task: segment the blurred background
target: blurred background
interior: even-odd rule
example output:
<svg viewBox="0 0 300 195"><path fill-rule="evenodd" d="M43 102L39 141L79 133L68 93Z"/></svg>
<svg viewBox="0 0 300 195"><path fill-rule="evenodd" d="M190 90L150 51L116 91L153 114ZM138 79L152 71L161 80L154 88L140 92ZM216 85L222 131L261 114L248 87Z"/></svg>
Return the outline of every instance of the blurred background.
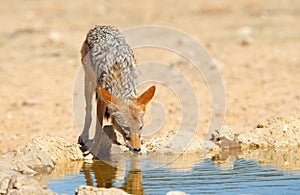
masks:
<svg viewBox="0 0 300 195"><path fill-rule="evenodd" d="M208 51L215 60L222 75L226 91L226 116L224 124L230 126L238 133L250 130L260 121L270 117L300 113L300 81L299 77L300 69L300 2L296 0L280 0L276 2L269 0L228 1L230 0L217 1L201 0L188 3L184 1L75 1L67 0L63 2L57 0L45 1L27 0L23 1L13 0L8 1L0 0L0 7L0 138L0 154L7 151L22 146L36 135L47 134L53 136L61 136L73 142L77 141L77 132L73 117L72 102L72 96L74 81L80 62L80 48L88 30L95 25L113 25L122 30L136 26L151 24L169 26L184 31L199 41ZM207 89L203 89L203 116L200 121L203 125L208 122L211 111ZM147 53L136 51L137 62L143 59L149 57ZM183 62L177 57L168 59L169 63L179 64ZM154 52L150 58L158 60L162 57L159 52Z"/></svg>

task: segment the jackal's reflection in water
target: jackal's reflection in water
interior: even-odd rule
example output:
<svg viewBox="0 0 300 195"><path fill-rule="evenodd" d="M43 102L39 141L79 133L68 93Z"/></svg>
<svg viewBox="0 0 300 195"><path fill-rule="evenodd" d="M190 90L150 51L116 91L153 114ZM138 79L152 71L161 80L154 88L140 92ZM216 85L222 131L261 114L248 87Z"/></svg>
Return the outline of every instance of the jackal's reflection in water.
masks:
<svg viewBox="0 0 300 195"><path fill-rule="evenodd" d="M119 169L118 168L111 166L99 160L95 160L92 164L90 163L84 163L83 167L82 168L86 181L87 186L102 187L109 188L114 186L113 184L118 182L116 180L120 179L121 174ZM135 168L135 165L134 167L131 161L131 165L130 169L126 175L124 179L124 183L119 188L123 189L125 191L130 194L143 195L144 191L142 183L142 173L140 169ZM92 174L94 174L94 178L93 179Z"/></svg>

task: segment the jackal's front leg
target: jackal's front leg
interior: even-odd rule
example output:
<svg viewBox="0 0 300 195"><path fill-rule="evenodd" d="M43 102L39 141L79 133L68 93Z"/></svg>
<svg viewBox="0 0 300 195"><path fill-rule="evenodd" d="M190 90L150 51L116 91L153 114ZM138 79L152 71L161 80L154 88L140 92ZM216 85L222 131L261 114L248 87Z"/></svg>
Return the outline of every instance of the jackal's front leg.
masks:
<svg viewBox="0 0 300 195"><path fill-rule="evenodd" d="M82 146L87 150L87 143L89 140L89 132L92 120L92 114L91 116L92 110L92 101L93 95L95 92L96 82L92 79L94 79L93 75L94 75L93 71L91 67L91 63L88 54L90 51L90 47L88 46L87 41L84 41L84 42L81 48L81 61L84 71L84 93L86 106L85 109L85 118L83 130L81 134L78 139L78 143Z"/></svg>
<svg viewBox="0 0 300 195"><path fill-rule="evenodd" d="M99 158L104 156L108 156L110 152L112 142L113 142L109 136L105 133L103 125L103 120L106 108L106 103L98 98L97 101L97 115L96 128L95 135L93 139L93 144L90 150L95 157ZM109 127L106 127L106 130L109 130Z"/></svg>
<svg viewBox="0 0 300 195"><path fill-rule="evenodd" d="M92 145L88 142L91 142L91 140L89 140L89 131L91 126L92 120L92 107L93 95L95 91L95 84L91 80L89 75L85 75L85 81L84 90L86 107L85 108L85 118L83 130L81 134L78 139L78 143L81 145L83 150L88 150L89 145Z"/></svg>

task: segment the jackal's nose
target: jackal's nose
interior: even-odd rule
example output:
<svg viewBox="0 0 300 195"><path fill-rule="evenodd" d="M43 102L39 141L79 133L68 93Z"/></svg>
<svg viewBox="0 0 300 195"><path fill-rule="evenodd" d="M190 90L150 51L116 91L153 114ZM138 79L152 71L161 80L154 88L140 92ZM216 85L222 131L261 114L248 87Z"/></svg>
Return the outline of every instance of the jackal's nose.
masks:
<svg viewBox="0 0 300 195"><path fill-rule="evenodd" d="M140 152L141 150L141 148L134 148L133 151L136 152Z"/></svg>

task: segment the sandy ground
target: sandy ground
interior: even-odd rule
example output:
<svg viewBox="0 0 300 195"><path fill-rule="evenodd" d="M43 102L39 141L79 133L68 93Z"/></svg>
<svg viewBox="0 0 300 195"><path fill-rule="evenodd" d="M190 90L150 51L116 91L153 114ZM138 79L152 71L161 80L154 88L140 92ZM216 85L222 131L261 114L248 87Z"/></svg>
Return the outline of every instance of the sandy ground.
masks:
<svg viewBox="0 0 300 195"><path fill-rule="evenodd" d="M0 153L21 147L36 135L47 134L53 136L61 136L70 141L77 141L78 132L73 118L72 101L72 95L75 77L80 63L79 51L87 31L96 24L113 25L123 29L149 24L156 24L170 26L186 32L204 45L217 63L222 75L226 91L226 116L224 124L230 126L238 132L247 131L255 126L258 122L270 117L300 113L300 81L299 77L300 69L300 2L295 0L265 1L254 0L244 1L194 1L188 4L183 1L115 1L63 1L35 1L29 0L23 2L13 0L0 2L0 116ZM203 109L200 128L208 122L211 110L210 100L203 100ZM148 57L146 52L136 52L137 61ZM167 63L181 63L176 57L167 59ZM207 96L207 89L203 89L200 95ZM159 53L153 55L160 59Z"/></svg>

